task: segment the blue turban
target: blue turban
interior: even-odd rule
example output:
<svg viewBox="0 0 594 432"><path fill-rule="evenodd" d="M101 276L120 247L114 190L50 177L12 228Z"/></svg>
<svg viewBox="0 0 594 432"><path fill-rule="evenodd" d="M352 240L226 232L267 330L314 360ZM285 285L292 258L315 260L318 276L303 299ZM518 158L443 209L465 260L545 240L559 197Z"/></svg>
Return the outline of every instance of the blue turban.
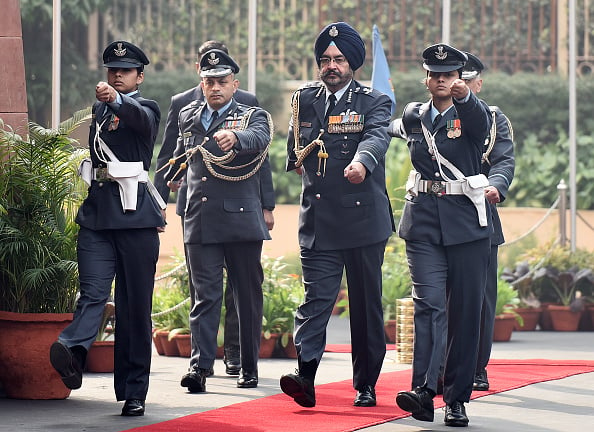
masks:
<svg viewBox="0 0 594 432"><path fill-rule="evenodd" d="M358 32L351 26L344 22L331 23L323 29L318 36L315 42L314 48L314 52L318 66L320 66L320 58L332 42L333 42L348 61L351 68L355 70L361 67L365 59L365 44Z"/></svg>

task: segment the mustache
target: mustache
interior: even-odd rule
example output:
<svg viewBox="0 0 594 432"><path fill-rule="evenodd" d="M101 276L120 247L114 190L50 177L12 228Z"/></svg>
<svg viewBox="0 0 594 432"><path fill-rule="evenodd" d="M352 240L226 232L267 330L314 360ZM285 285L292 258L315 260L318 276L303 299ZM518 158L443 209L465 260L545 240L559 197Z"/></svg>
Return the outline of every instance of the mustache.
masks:
<svg viewBox="0 0 594 432"><path fill-rule="evenodd" d="M341 78L343 77L343 75L340 71L336 70L328 70L321 74L321 78L324 78L332 74Z"/></svg>

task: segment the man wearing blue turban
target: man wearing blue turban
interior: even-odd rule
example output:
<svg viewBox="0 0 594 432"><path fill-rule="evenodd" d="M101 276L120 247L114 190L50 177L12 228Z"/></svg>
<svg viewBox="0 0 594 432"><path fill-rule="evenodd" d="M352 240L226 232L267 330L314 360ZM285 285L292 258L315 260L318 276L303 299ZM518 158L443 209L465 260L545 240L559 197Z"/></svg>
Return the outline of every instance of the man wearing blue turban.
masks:
<svg viewBox="0 0 594 432"><path fill-rule="evenodd" d="M314 51L321 81L301 87L293 96L288 141L287 171L293 170L302 176L302 193L299 226L300 253L305 289L305 299L296 312L294 340L298 355L298 372L284 375L280 379L281 389L301 406L315 407L314 379L326 344L326 328L346 270L350 306L353 376L353 385L356 391L354 406L376 406L375 387L385 355L386 348L381 297L382 291L382 275L381 270L386 242L394 230L394 222L385 184L385 155L389 142L387 131L391 110L391 101L386 95L363 85L353 79L354 71L362 67L365 57L365 44L356 30L346 23L338 22L325 26L315 42Z"/></svg>

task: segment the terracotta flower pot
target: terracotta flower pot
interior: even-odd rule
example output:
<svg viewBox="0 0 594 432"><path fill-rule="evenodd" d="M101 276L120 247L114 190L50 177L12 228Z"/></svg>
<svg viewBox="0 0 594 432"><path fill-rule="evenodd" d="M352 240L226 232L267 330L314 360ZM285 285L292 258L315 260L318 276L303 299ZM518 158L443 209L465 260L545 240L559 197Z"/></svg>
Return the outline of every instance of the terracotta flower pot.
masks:
<svg viewBox="0 0 594 432"><path fill-rule="evenodd" d="M581 316L581 311L575 312L571 310L569 306L557 305L549 305L547 308L550 315L552 326L554 331L577 331Z"/></svg>
<svg viewBox="0 0 594 432"><path fill-rule="evenodd" d="M514 330L521 331L534 331L539 323L541 316L542 312L542 308L518 308L514 310L522 317L523 321L523 325L520 325L517 320L515 321Z"/></svg>
<svg viewBox="0 0 594 432"><path fill-rule="evenodd" d="M389 343L395 343L396 341L396 320L394 319L392 320L387 320L384 324L384 328L386 337L386 341Z"/></svg>
<svg viewBox="0 0 594 432"><path fill-rule="evenodd" d="M74 314L28 313L17 313L0 311L0 380L8 397L18 399L66 399L72 392L63 383L59 375L51 365L49 358L49 352L51 344L56 341L60 333L72 320Z"/></svg>
<svg viewBox="0 0 594 432"><path fill-rule="evenodd" d="M165 355L165 351L163 348L163 342L162 344L161 339L159 336L159 332L163 331L161 330L153 330L153 342L155 345L155 349L157 350L157 354L161 355Z"/></svg>
<svg viewBox="0 0 594 432"><path fill-rule="evenodd" d="M191 334L176 334L173 339L177 345L179 356L188 358L191 357Z"/></svg>
<svg viewBox="0 0 594 432"><path fill-rule="evenodd" d="M512 314L502 314L495 317L493 336L493 342L505 342L511 339L512 334L516 320L515 316Z"/></svg>
<svg viewBox="0 0 594 432"><path fill-rule="evenodd" d="M114 371L114 355L115 341L111 340L107 341L94 341L87 354L86 365L86 371L100 373L109 373Z"/></svg>
<svg viewBox="0 0 594 432"><path fill-rule="evenodd" d="M168 340L169 331L162 331L158 333L158 337L159 337L162 345L165 356L180 356L175 340Z"/></svg>
<svg viewBox="0 0 594 432"><path fill-rule="evenodd" d="M263 336L261 337L259 354L259 358L268 358L272 357L272 353L273 353L277 343L278 337L279 339L279 334L271 334L268 339Z"/></svg>
<svg viewBox="0 0 594 432"><path fill-rule="evenodd" d="M287 358L295 359L298 357L297 354L296 348L294 344L293 334L289 334L288 339L289 339L287 344L284 348L284 352Z"/></svg>

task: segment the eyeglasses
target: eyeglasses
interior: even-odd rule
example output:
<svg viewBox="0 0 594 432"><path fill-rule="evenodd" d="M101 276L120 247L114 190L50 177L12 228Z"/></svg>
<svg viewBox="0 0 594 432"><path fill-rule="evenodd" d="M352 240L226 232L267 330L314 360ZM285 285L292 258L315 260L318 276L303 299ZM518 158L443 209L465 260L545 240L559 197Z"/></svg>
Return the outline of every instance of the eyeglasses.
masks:
<svg viewBox="0 0 594 432"><path fill-rule="evenodd" d="M342 66L346 64L347 63L347 59L343 56L338 56L340 57L332 57L334 58L326 57L321 57L319 60L321 67L325 67L330 65L332 61L338 66Z"/></svg>

